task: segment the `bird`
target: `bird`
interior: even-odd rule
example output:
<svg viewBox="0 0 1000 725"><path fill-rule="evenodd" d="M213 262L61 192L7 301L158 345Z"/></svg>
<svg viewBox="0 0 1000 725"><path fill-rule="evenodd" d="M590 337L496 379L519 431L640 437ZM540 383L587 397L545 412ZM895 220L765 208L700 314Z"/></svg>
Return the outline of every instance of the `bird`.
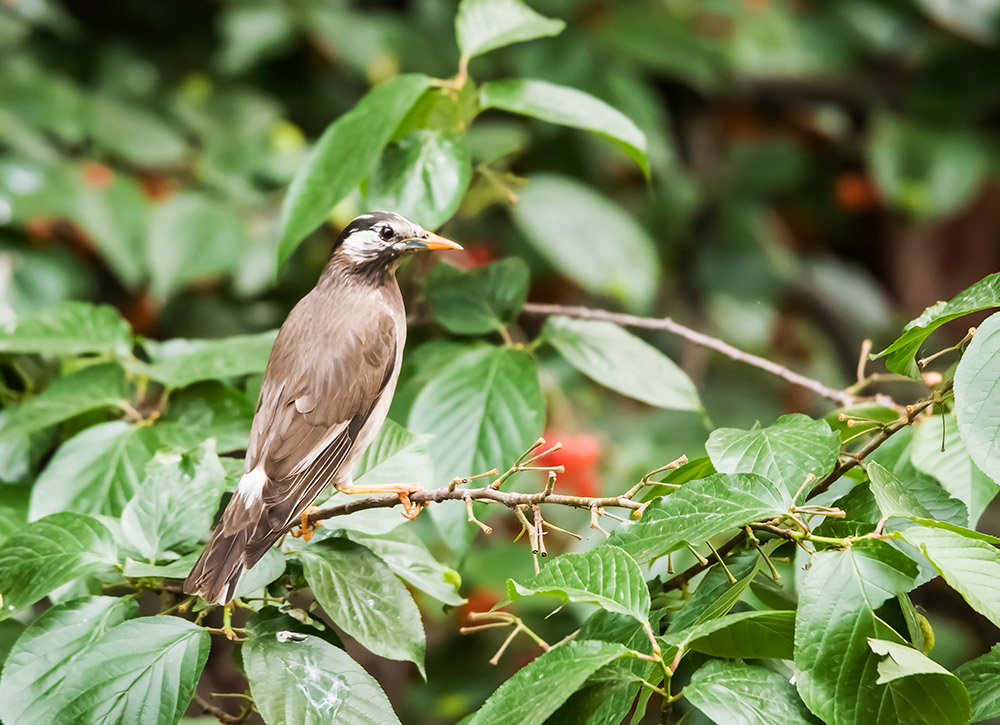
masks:
<svg viewBox="0 0 1000 725"><path fill-rule="evenodd" d="M353 469L385 421L399 375L407 329L405 310L395 273L401 259L421 250L462 250L460 245L425 229L397 213L380 211L360 215L344 228L315 287L296 304L280 328L269 357L253 422L242 477L218 524L184 584L184 592L224 606L233 600L238 581L297 520L308 539L310 506L331 483L342 493L393 493L399 495L407 518L414 518L420 509L411 504L409 494L421 488L413 483L354 486L352 480Z"/></svg>

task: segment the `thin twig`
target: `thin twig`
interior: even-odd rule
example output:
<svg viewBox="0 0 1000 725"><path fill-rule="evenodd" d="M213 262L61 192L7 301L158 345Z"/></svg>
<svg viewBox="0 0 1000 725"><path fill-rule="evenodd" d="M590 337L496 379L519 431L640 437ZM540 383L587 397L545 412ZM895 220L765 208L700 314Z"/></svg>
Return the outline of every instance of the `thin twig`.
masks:
<svg viewBox="0 0 1000 725"><path fill-rule="evenodd" d="M607 321L623 326L662 330L672 333L692 343L715 351L735 361L747 364L781 378L792 384L805 388L824 398L831 400L843 406L853 405L858 401L857 397L843 390L837 390L777 363L741 350L719 339L699 332L674 321L670 317L650 318L585 307L554 304L528 303L523 306L523 313L534 315L558 315L582 319Z"/></svg>
<svg viewBox="0 0 1000 725"><path fill-rule="evenodd" d="M243 722L243 718L229 713L220 707L218 707L196 693L193 698L203 712L217 718L220 722L236 724Z"/></svg>

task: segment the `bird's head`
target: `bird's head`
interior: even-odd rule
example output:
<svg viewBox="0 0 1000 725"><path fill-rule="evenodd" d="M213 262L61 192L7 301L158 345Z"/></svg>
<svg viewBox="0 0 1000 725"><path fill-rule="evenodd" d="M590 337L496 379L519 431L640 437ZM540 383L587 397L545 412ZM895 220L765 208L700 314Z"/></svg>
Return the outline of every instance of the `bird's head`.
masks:
<svg viewBox="0 0 1000 725"><path fill-rule="evenodd" d="M361 273L376 275L392 272L403 257L417 251L443 249L462 250L461 245L425 230L417 224L398 214L390 212L374 212L358 216L343 230L333 253L333 258Z"/></svg>

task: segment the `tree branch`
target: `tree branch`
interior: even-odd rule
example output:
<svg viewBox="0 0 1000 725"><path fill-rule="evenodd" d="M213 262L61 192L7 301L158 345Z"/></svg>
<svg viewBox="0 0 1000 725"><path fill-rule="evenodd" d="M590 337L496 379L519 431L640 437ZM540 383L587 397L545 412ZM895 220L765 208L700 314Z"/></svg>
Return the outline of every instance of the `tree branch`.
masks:
<svg viewBox="0 0 1000 725"><path fill-rule="evenodd" d="M245 722L245 718L232 714L213 704L206 699L195 693L194 699L197 704L202 710L203 713L210 715L218 719L220 723L231 723L236 724Z"/></svg>
<svg viewBox="0 0 1000 725"><path fill-rule="evenodd" d="M570 306L555 304L526 303L522 312L531 315L559 315L580 319L605 321L624 326L667 331L692 343L715 351L735 361L750 365L776 376L792 384L809 390L819 396L833 401L842 406L849 406L859 401L858 397L843 390L837 390L777 363L741 350L717 338L706 335L676 322L669 317L659 318L644 317L579 306Z"/></svg>
<svg viewBox="0 0 1000 725"><path fill-rule="evenodd" d="M589 510L613 507L642 511L648 504L637 502L625 496L609 497L586 497L558 494L545 491L534 493L507 492L488 486L474 489L464 489L447 487L410 493L409 498L413 505L426 505L451 500L470 500L474 502L500 503L513 510L523 506L529 507L541 504L551 504ZM364 510L395 507L400 504L400 498L394 495L358 499L318 510L308 516L308 522L312 524L319 521Z"/></svg>

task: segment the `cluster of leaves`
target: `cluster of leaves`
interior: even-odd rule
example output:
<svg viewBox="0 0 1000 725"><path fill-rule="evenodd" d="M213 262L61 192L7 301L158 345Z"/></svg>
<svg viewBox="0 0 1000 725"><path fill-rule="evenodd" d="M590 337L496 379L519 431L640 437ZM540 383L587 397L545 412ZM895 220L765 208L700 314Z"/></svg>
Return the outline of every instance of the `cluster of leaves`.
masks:
<svg viewBox="0 0 1000 725"><path fill-rule="evenodd" d="M507 200L526 252L586 290L640 311L651 307L661 279L661 255L650 225L677 241L679 220L692 218L698 191L674 156L664 113L644 73L656 73L710 93L734 74L843 70L867 53L897 54L899 39L926 20L916 11L840 2L799 23L780 2L761 9L718 6L735 31L723 41L687 31L704 20L662 5L619 4L592 33L577 65L551 62L579 45L553 20L514 0L463 0L454 23L461 61L455 79L383 69L390 47L436 54L411 32L326 3L232 3L223 11L221 68L236 75L285 52L301 37L382 83L328 127L311 150L271 97L193 77L160 98L155 74L104 58L98 92L46 70L31 52L0 68L0 218L41 238L53 235L52 220L68 221L130 294L148 289L157 307L202 277L232 276L238 297L265 290L276 268L332 213L340 220L363 207L393 208L430 227ZM995 381L1000 375L1000 315L982 324L915 424L886 401L867 401L817 420L789 415L766 427L715 429L698 457L651 489L644 515L589 552L557 555L535 576L516 576L507 586L509 602L536 595L595 606L571 641L549 648L478 706L471 722L616 722L642 718L650 698L724 722L963 722L1000 715L997 649L951 673L929 658L933 634L909 594L940 574L978 613L1000 626L998 541L974 530L1000 479ZM61 257L17 246L10 306L17 318L0 333L5 408L0 414L0 663L0 720L7 722L175 722L184 715L206 664L216 612L177 591L236 481L273 332L205 340L143 338L113 308L72 302L32 309L87 290L52 284L80 269ZM551 397L569 368L626 397L702 421L703 401L687 376L657 348L611 323L552 317L530 343L514 325L529 291L529 266L510 258L466 273L437 265L422 284L427 313L451 338L409 350L391 420L366 454L359 481L417 481L429 488L512 461L543 432ZM367 511L331 521L311 543L287 542L254 567L237 592L250 613L238 662L249 683L247 699L267 722L398 722L380 685L346 651L331 623L376 655L425 667L426 641L420 603L463 604L457 567L476 533L461 505L441 504L410 527L393 511ZM736 245L706 245L698 265L719 272L707 281L712 317L737 339L760 343L767 326L732 301L753 297L765 317L776 314L776 281L793 279L787 260L760 265L762 199L795 186L802 150L775 138L737 144L717 194L723 220L710 232ZM959 209L988 174L978 135L880 110L867 141L872 172L887 202L922 221ZM576 156L635 181L654 209L641 224L616 203L569 175L546 173L519 179L508 168L529 137L511 115L584 130ZM890 371L920 379L916 355L944 323L1000 304L996 274L914 320L884 353ZM510 43L552 37L513 66L548 69L545 81L516 77L475 83L469 62L488 63ZM63 33L72 23L52 2L39 17L0 15L0 42L17 46L37 23ZM687 557L691 547L708 570L692 589L653 560ZM928 1L918 5L963 32L981 34L991 25ZM944 63L949 45L914 48L905 50ZM864 279L839 299L873 301ZM359 46L346 42L344 27L371 30ZM858 452L884 439L859 466L845 471ZM629 117L579 87L613 98ZM821 482L809 501L808 475Z"/></svg>

